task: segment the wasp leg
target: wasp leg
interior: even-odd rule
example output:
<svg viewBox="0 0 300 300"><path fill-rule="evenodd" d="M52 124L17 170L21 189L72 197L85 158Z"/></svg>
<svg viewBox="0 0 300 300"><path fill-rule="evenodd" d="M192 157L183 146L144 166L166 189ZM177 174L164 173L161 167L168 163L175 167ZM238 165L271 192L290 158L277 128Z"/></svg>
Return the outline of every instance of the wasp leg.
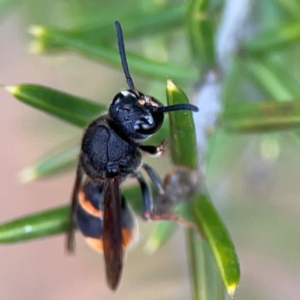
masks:
<svg viewBox="0 0 300 300"><path fill-rule="evenodd" d="M150 145L140 145L139 147L142 151L146 152L151 155L154 156L159 156L167 150L168 143L167 140L163 140L158 146Z"/></svg>
<svg viewBox="0 0 300 300"><path fill-rule="evenodd" d="M75 183L74 186L71 201L71 205L70 209L68 225L67 230L67 234L66 247L68 252L70 253L74 252L74 247L75 249L74 242L74 238L75 225L74 218L78 199L78 195L80 188L83 175L82 172L80 164L78 164L76 175Z"/></svg>
<svg viewBox="0 0 300 300"><path fill-rule="evenodd" d="M150 219L146 216L151 215L153 208L153 200L151 190L144 178L140 172L136 172L135 175L139 182L141 188L143 201L144 211L144 218L146 219Z"/></svg>
<svg viewBox="0 0 300 300"><path fill-rule="evenodd" d="M194 223L184 219L180 218L178 214L173 212L162 214L153 214L153 200L151 190L144 178L140 172L136 172L135 175L139 182L141 188L143 200L144 208L144 212L143 216L146 220L161 221L172 221L182 225L186 227L189 227L193 229L198 232L200 232L198 228ZM201 231L200 234L202 235Z"/></svg>
<svg viewBox="0 0 300 300"><path fill-rule="evenodd" d="M153 184L155 188L159 194L164 194L165 192L162 181L160 177L157 173L152 167L145 163L143 163L142 167L144 168Z"/></svg>
<svg viewBox="0 0 300 300"><path fill-rule="evenodd" d="M177 221L178 217L178 215L173 213L169 214L159 215L154 215L153 212L153 200L151 190L149 186L140 172L136 172L136 176L139 182L141 188L143 200L144 210L144 215L143 215L146 220L172 220Z"/></svg>

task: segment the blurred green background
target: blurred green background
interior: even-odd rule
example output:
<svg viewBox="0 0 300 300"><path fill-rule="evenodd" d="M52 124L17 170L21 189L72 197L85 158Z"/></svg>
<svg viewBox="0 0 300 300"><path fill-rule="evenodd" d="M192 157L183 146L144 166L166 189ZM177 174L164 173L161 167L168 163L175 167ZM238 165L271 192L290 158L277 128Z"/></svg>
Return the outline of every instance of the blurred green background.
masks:
<svg viewBox="0 0 300 300"><path fill-rule="evenodd" d="M210 84L206 76L211 71L217 78L216 83L221 92L215 103L226 105L232 110L248 103L298 101L300 96L300 87L298 83L300 27L300 2L296 0L258 1L243 0L219 1L127 1L84 1L80 0L47 2L39 0L22 1L2 0L0 4L0 83L12 85L22 83L38 83L103 103L109 103L115 94L126 86L121 66L111 67L77 54L81 51L65 51L46 40L37 42L28 33L28 28L35 24L70 30L75 36L97 44L97 37L104 33L98 29L107 24L112 25L117 18L128 30L149 14L153 18L162 10L169 12L162 27L149 26L128 36L125 40L128 50L158 61L183 66L187 72L175 78L196 102ZM255 134L250 118L250 133L244 134L229 131L223 122L209 124L218 130L206 137L208 145L202 146L200 155L207 149L205 164L206 183L213 200L232 236L241 263L241 282L233 299L290 299L299 299L300 289L300 229L300 206L297 196L299 192L299 130L277 131L280 126L274 125L263 133ZM115 295L106 288L102 257L88 248L79 234L77 238L77 252L75 257L68 257L64 252L64 241L62 236L21 244L0 246L0 299L170 299L191 299L188 269L186 265L185 238L181 228L159 252L152 256L144 253L145 240L152 225L140 222L140 243L128 255L121 284ZM61 144L74 144L80 140L82 131L21 104L1 89L1 182L0 221L4 221L68 202L73 182L73 173L25 185L17 185L16 174L43 154ZM140 90L165 101L165 80L130 68L135 81ZM202 111L212 103L208 96L197 103ZM148 159L157 169L168 159ZM212 128L200 127L196 118L197 130L201 132ZM202 12L194 16L191 9L196 7ZM29 54L33 51L48 50L38 55ZM194 24L202 25L193 32ZM212 86L212 94L217 94ZM171 169L170 164L163 169Z"/></svg>

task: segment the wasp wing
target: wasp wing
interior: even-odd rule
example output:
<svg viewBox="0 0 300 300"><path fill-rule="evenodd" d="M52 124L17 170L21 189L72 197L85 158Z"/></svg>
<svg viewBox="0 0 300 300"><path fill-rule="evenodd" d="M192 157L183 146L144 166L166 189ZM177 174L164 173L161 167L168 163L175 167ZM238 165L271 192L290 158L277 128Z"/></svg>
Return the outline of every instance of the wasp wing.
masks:
<svg viewBox="0 0 300 300"><path fill-rule="evenodd" d="M124 251L122 243L122 235L121 212L121 198L119 186L120 186L120 181L119 177L116 177L107 179L104 189L104 219L103 246L106 269L107 282L110 288L114 290L116 289L119 283L121 276L123 264L123 259Z"/></svg>
<svg viewBox="0 0 300 300"><path fill-rule="evenodd" d="M77 168L76 177L73 189L71 201L71 205L69 215L69 219L67 228L67 232L66 247L68 252L70 253L74 252L74 241L75 237L74 236L74 232L76 227L74 217L75 215L76 207L78 200L78 194L80 190L82 181L83 175L82 169L80 164L78 164Z"/></svg>

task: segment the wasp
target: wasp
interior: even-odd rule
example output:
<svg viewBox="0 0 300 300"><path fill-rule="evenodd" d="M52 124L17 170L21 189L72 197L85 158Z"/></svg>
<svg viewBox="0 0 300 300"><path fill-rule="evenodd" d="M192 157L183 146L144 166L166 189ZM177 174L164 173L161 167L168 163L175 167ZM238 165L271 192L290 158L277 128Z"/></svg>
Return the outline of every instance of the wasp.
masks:
<svg viewBox="0 0 300 300"><path fill-rule="evenodd" d="M90 245L94 248L104 253L107 283L112 290L116 289L120 281L123 265L124 250L131 245L136 235L136 224L133 215L120 191L120 186L129 176L138 179L142 193L144 219L172 219L172 215L158 216L153 214L153 200L151 190L141 172L142 167L146 172L154 186L159 193L163 193L163 184L158 174L149 165L142 161L142 151L155 156L164 152L165 144L164 140L159 146L141 144L163 125L164 113L173 111L182 110L198 111L198 107L188 104L165 106L152 96L146 95L136 89L128 68L121 24L116 20L115 25L121 62L129 89L116 94L106 114L100 116L89 125L83 136L77 169L75 184L73 189L67 238L67 250L71 253L74 249L74 242L75 218L78 227Z"/></svg>

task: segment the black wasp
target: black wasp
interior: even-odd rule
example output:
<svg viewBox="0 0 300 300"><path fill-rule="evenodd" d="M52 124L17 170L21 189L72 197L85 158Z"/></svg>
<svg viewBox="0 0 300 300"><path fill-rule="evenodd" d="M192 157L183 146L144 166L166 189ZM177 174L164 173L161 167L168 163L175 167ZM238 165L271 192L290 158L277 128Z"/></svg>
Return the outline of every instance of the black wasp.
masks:
<svg viewBox="0 0 300 300"><path fill-rule="evenodd" d="M140 170L143 167L155 187L160 193L164 193L161 180L155 171L148 165L143 162L141 151L154 155L160 154L164 148L164 141L159 146L143 145L141 143L159 130L163 122L165 112L180 110L198 111L197 107L187 104L164 106L152 96L145 95L137 90L130 75L127 63L122 31L120 23L116 21L115 25L121 61L129 89L116 94L110 106L108 113L99 117L90 124L84 133L73 192L67 243L68 252L72 252L74 247L74 220L75 216L79 228L89 244L96 249L104 252L107 282L110 288L115 290L119 283L122 271L124 251L134 239L136 231L134 218L127 205L126 200L120 193L120 185L128 176L135 177L138 181L142 191L144 214L145 219L168 219L168 216L154 216L152 212L153 202L151 191Z"/></svg>

